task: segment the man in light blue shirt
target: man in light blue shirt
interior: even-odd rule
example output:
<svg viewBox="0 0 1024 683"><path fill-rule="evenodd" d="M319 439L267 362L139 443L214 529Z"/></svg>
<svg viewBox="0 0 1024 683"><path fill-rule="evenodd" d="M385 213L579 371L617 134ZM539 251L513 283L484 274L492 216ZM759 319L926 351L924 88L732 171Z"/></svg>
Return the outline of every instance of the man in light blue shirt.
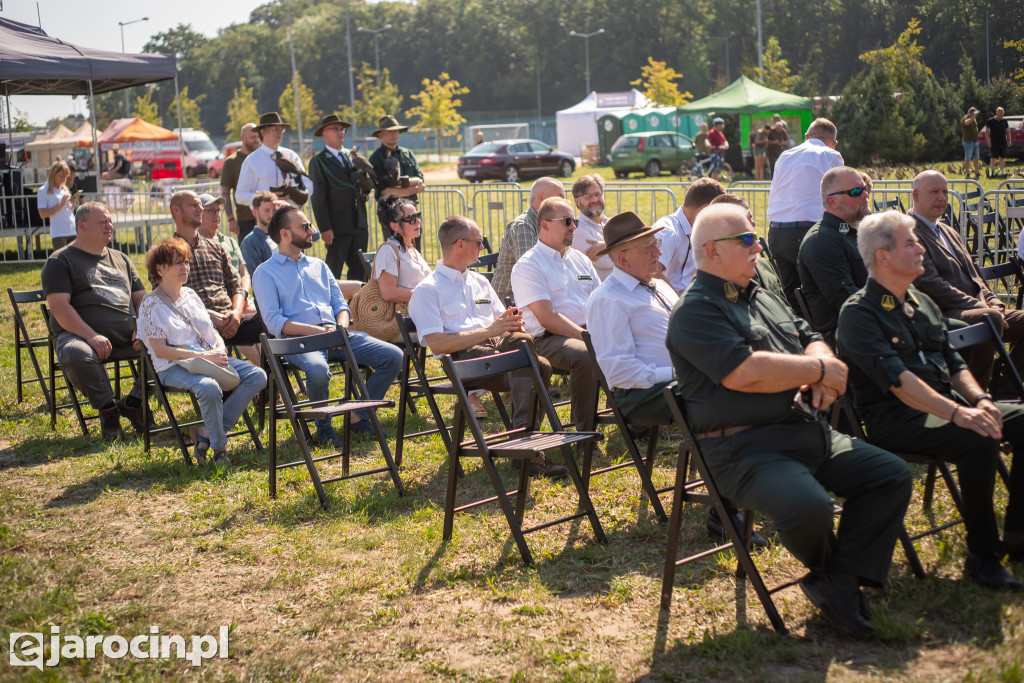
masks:
<svg viewBox="0 0 1024 683"><path fill-rule="evenodd" d="M312 227L305 215L296 207L286 206L276 210L268 226L268 235L278 244L278 251L255 270L252 280L254 293L267 329L274 337L314 335L349 326L350 312L336 280L323 260L303 254L312 244ZM366 383L369 398L381 400L400 371L403 354L396 346L360 332L349 331L349 339L358 364L374 368ZM329 395L330 372L328 363L344 360L343 352L336 349L328 353L316 352L289 357L289 362L305 372L307 397L312 401L326 400ZM327 418L316 420L317 440L323 445L342 446L342 441ZM364 412L360 411L352 414L351 428L355 433L373 434Z"/></svg>

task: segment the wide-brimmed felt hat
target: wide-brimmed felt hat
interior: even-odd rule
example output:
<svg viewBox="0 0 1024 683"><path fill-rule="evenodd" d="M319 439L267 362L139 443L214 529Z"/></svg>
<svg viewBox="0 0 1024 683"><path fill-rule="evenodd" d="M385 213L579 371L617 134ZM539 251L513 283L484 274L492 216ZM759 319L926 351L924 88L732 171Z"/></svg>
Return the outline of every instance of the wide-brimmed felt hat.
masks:
<svg viewBox="0 0 1024 683"><path fill-rule="evenodd" d="M314 132L314 136L321 137L324 129L329 125L340 124L344 129L351 128L351 123L341 120L337 114L329 114L322 118L318 126Z"/></svg>
<svg viewBox="0 0 1024 683"><path fill-rule="evenodd" d="M408 130L408 126L402 126L394 116L388 115L380 117L377 130L373 131L372 136L379 137L379 134L385 131L393 131L404 132Z"/></svg>
<svg viewBox="0 0 1024 683"><path fill-rule="evenodd" d="M256 127L257 130L266 127L278 125L290 128L290 124L284 121L279 113L275 111L276 112L270 112L260 115L259 122Z"/></svg>
<svg viewBox="0 0 1024 683"><path fill-rule="evenodd" d="M598 256L605 255L616 246L660 232L663 228L653 228L645 224L637 214L631 211L626 211L611 218L603 227L603 235L606 247L599 252Z"/></svg>

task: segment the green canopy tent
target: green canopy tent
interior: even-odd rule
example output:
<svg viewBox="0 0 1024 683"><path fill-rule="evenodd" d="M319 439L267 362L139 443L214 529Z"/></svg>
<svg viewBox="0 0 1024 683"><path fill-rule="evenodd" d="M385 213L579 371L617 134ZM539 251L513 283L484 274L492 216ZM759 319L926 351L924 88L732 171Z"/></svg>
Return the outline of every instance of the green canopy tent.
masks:
<svg viewBox="0 0 1024 683"><path fill-rule="evenodd" d="M737 80L722 90L702 99L677 107L679 114L696 114L712 112L717 115L727 113L740 115L740 138L741 146L744 150L748 149L752 122L760 124L777 113L789 124L791 139L798 143L803 141L803 135L813 118L813 103L811 99L770 89L741 75Z"/></svg>

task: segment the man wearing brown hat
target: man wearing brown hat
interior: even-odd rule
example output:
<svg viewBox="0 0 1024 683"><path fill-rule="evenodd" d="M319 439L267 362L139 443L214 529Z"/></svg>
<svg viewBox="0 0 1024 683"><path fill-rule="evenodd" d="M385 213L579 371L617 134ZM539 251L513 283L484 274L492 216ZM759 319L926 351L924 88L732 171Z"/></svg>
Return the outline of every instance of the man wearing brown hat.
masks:
<svg viewBox="0 0 1024 683"><path fill-rule="evenodd" d="M419 192L425 189L423 175L411 150L399 146L400 134L408 130L407 126L401 126L394 116L386 115L379 119L378 128L371 134L380 139L382 144L374 151L369 160L374 169L376 190L375 197L377 201L391 193L403 197L411 197L415 202Z"/></svg>
<svg viewBox="0 0 1024 683"><path fill-rule="evenodd" d="M324 260L335 278L341 278L342 267L347 263L349 280L364 280L364 267L358 252L368 248L368 229L366 206L368 192L373 189L373 183L368 173L355 167L348 151L344 149L345 130L352 124L342 120L335 114L329 114L322 119L313 136L324 138L325 148L312 158L309 170L314 189L311 199L313 213L327 249Z"/></svg>
<svg viewBox="0 0 1024 683"><path fill-rule="evenodd" d="M236 202L249 206L255 193L288 184L295 185L290 193L278 191L278 196L300 205L305 203L306 199L313 191L313 183L305 173L305 169L299 156L294 151L281 146L285 130L291 126L282 119L278 112L271 112L261 115L256 130L262 144L253 152L246 157L242 164L235 193ZM276 155L283 164L288 162L301 172L301 176L295 179L294 174L287 174L281 169Z"/></svg>

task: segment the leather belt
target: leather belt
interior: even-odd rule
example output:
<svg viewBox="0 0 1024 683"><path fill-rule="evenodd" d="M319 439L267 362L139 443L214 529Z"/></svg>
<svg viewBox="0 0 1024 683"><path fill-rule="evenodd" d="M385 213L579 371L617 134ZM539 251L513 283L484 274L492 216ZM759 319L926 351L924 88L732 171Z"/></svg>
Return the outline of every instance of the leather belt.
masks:
<svg viewBox="0 0 1024 683"><path fill-rule="evenodd" d="M757 425L739 425L705 432L701 432L696 435L697 439L718 438L725 438L755 427Z"/></svg>
<svg viewBox="0 0 1024 683"><path fill-rule="evenodd" d="M786 229L793 228L809 228L816 223L812 221L784 222L773 222L768 223L770 228Z"/></svg>

